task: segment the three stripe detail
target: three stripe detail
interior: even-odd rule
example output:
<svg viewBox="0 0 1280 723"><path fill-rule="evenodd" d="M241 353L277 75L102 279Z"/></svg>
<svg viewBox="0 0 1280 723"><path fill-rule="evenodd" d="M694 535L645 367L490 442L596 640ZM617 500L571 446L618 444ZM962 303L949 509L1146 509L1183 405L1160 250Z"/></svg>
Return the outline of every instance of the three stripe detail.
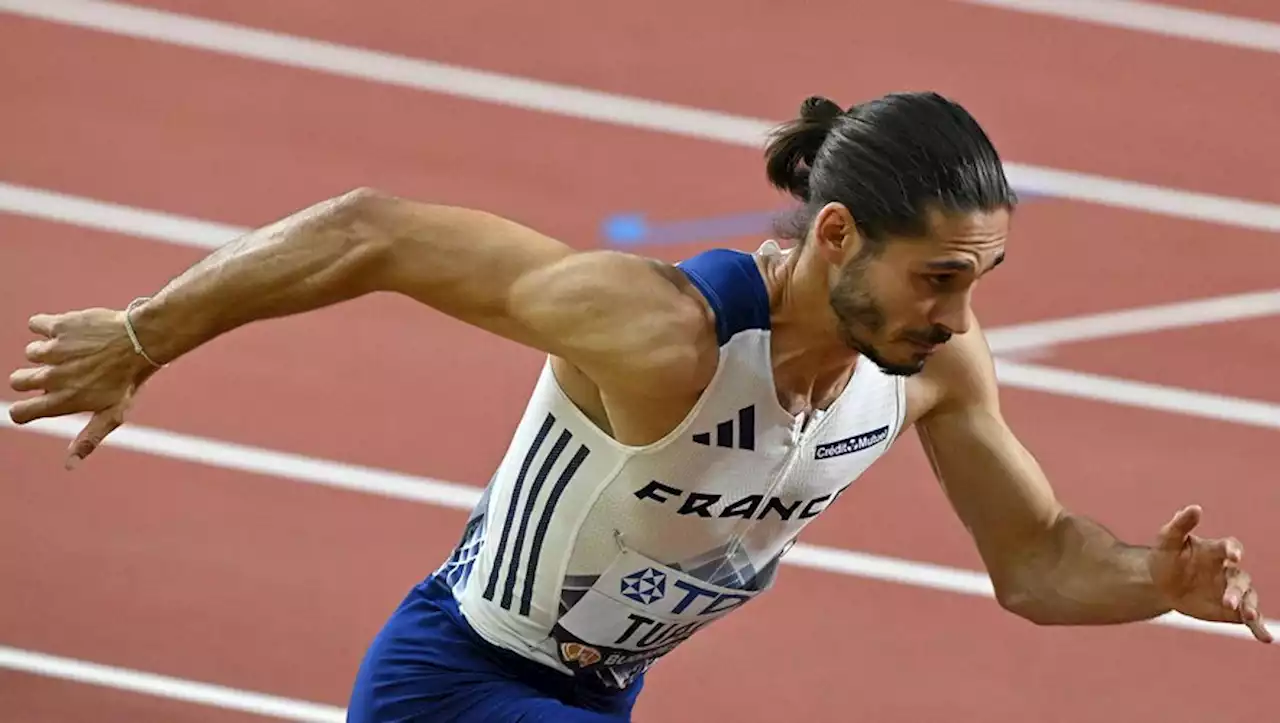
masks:
<svg viewBox="0 0 1280 723"><path fill-rule="evenodd" d="M539 452L547 441L557 420L553 414L548 413L524 457L510 497L510 501L502 527L495 557L483 596L492 602L502 588L499 603L504 609L511 610L514 601L517 575L521 562L527 562L519 605L519 614L529 616L534 583L546 535L560 498L591 450L580 443L542 501L539 497L555 465L573 440L572 431L562 429L531 479L529 473ZM537 509L537 524L530 530Z"/></svg>
<svg viewBox="0 0 1280 723"><path fill-rule="evenodd" d="M755 409L752 405L739 409L737 417L737 449L754 450L755 432ZM716 425L715 446L722 448L735 448L735 420L727 420ZM693 435L692 439L695 443L708 446L712 444L711 433L706 432Z"/></svg>

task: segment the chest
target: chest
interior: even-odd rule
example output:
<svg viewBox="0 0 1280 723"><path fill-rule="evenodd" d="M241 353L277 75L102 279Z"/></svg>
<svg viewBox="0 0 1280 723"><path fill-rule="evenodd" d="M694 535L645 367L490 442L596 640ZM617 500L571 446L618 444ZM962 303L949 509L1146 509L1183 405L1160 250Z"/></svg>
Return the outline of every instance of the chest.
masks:
<svg viewBox="0 0 1280 723"><path fill-rule="evenodd" d="M893 384L865 388L819 415L792 416L783 410L767 388L754 398L741 394L724 394L706 401L667 445L630 457L596 499L590 525L600 526L590 537L617 536L628 546L661 561L688 569L705 559L724 567L723 559L736 559L745 568L758 568L788 545L811 522L824 513L888 448L900 428L901 401Z"/></svg>
<svg viewBox="0 0 1280 723"><path fill-rule="evenodd" d="M819 515L839 493L862 474L888 448L897 425L896 405L879 405L876 409L838 410L825 414L791 417L774 406L756 403L733 409L721 409L701 414L682 438L658 452L638 458L620 476L628 495L635 498L633 511L640 516L667 515L692 519L776 523L794 527Z"/></svg>
<svg viewBox="0 0 1280 723"><path fill-rule="evenodd" d="M596 385L580 371L560 359L553 359L551 364L557 383L561 390L591 422L621 444L640 447L658 443L689 416L704 406L697 393L652 395L648 394L615 395L607 400ZM741 359L733 359L725 367L740 376L745 372L751 384L771 391L772 401L766 400L761 408L782 410L780 425L804 429L815 419L820 419L823 413L814 410L826 410L840 398L848 381L848 371L804 394L792 391L786 383L778 384L775 373L758 369L744 371ZM701 435L706 438L715 437L720 442L725 434L731 434L732 422L715 423L714 430ZM756 356L767 354L768 350L756 349ZM751 426L745 423L739 427L750 433Z"/></svg>

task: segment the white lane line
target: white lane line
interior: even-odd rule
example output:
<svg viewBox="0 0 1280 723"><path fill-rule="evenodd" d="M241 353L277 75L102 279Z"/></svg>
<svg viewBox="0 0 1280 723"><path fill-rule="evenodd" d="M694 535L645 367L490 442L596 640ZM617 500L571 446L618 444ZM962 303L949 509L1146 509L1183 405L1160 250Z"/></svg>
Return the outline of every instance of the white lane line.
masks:
<svg viewBox="0 0 1280 723"><path fill-rule="evenodd" d="M190 703L301 723L345 723L345 708L270 695L114 666L89 662L0 645L0 668L36 675Z"/></svg>
<svg viewBox="0 0 1280 723"><path fill-rule="evenodd" d="M1277 314L1277 291L1266 291L990 329L993 347L997 353L1032 351L1052 344L1105 338L1151 330L1163 330ZM1001 381L1003 385L1156 410L1232 421L1242 424L1275 427L1280 416L1280 405L1093 375L1082 385L1082 375L1008 360L1002 367ZM227 242L247 229L8 184L0 183L0 211L201 248L212 248Z"/></svg>
<svg viewBox="0 0 1280 723"><path fill-rule="evenodd" d="M1050 16L1112 27L1272 53L1280 53L1280 23L1137 0L954 0L967 4L989 6L1017 12Z"/></svg>
<svg viewBox="0 0 1280 723"><path fill-rule="evenodd" d="M747 117L407 57L103 0L0 0L0 11L78 27L245 58L551 114L760 149L767 131L779 121ZM1193 192L1082 173L1009 162L1005 166L1013 184L1027 192L1176 217L1269 231L1280 231L1280 205Z"/></svg>
<svg viewBox="0 0 1280 723"><path fill-rule="evenodd" d="M1124 406L1272 429L1280 429L1280 404L1184 389L1180 388L1002 359L996 359L997 375L1002 386L1030 390Z"/></svg>
<svg viewBox="0 0 1280 723"><path fill-rule="evenodd" d="M0 182L0 211L38 219L191 247L214 249L245 233L250 229L217 223L146 209L142 209L41 189Z"/></svg>
<svg viewBox="0 0 1280 723"><path fill-rule="evenodd" d="M111 435L109 447L221 468L459 510L471 510L480 499L481 489L472 485L458 483L231 443L142 426L124 426ZM783 559L784 564L839 574L973 596L993 597L992 587L985 573L891 557L807 544L796 544ZM8 418L9 402L0 401L0 427L23 430L65 439L73 439L87 419L83 415L43 420L19 427ZM1221 624L1201 625L1198 621L1174 614L1157 620L1163 625L1252 639L1246 627ZM60 464L60 460L50 460L51 465Z"/></svg>
<svg viewBox="0 0 1280 723"><path fill-rule="evenodd" d="M1206 298L1043 321L1017 324L994 328L986 332L990 347L997 354L1016 353L1067 343L1098 340L1134 334L1155 332L1210 324L1259 318L1280 314L1280 289Z"/></svg>

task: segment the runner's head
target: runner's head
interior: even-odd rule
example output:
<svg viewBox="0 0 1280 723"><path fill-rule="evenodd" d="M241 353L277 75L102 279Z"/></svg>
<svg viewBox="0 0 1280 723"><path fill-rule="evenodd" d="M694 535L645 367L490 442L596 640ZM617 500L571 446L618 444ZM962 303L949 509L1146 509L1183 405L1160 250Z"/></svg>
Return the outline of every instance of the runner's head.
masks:
<svg viewBox="0 0 1280 723"><path fill-rule="evenodd" d="M770 182L799 199L803 205L778 229L782 236L800 241L803 253L817 261L827 273L826 290L841 341L893 374L914 374L922 368L932 346L968 329L972 288L977 279L1003 257L1004 241L1017 199L1005 176L1000 158L981 126L959 105L935 93L890 94L843 110L831 101L817 96L805 100L798 118L776 129L765 152Z"/></svg>

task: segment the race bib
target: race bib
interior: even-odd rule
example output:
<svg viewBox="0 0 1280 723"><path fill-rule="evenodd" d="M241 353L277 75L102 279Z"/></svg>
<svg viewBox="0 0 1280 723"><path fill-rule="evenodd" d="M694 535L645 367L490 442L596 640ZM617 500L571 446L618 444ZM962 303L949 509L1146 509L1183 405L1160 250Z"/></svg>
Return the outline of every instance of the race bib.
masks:
<svg viewBox="0 0 1280 723"><path fill-rule="evenodd" d="M698 630L741 606L761 592L729 589L709 584L629 550L624 550L583 596L554 626L551 634L557 644L560 660L572 670L596 673L608 683L620 688Z"/></svg>

